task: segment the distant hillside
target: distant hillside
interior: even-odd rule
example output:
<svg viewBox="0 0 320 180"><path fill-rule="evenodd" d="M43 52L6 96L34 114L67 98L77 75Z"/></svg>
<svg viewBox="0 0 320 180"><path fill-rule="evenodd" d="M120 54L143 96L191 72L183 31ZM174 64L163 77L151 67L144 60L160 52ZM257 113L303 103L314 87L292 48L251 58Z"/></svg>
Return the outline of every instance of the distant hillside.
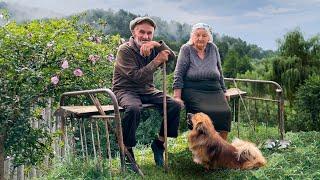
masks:
<svg viewBox="0 0 320 180"><path fill-rule="evenodd" d="M111 9L108 10L96 9L94 10L90 10L75 15L80 17L80 23L87 23L107 34L118 34L127 40L131 35L129 28L129 22L136 17L140 16L121 9L118 12ZM254 44L248 44L243 39L226 36L221 36L218 34L214 34L214 41L218 47L223 61L230 50L236 51L239 57L248 57L254 59L260 59L272 55L273 51L266 51ZM155 40L164 40L174 51L178 52L182 44L186 43L189 38L191 28L190 24L183 23L183 24L176 21L167 22L158 17L151 17L157 22L157 28L155 36ZM63 17L62 15L45 9L23 7L17 4L0 2L0 9L5 8L8 10L10 18L18 22L22 22L34 19L57 17Z"/></svg>
<svg viewBox="0 0 320 180"><path fill-rule="evenodd" d="M129 22L136 17L141 15L136 15L126 11L122 9L116 12L110 9L106 10L97 9L95 10L89 10L81 14L81 22L86 22L102 31L107 34L120 34L122 38L128 39L131 35L129 27ZM157 27L155 38L159 40L161 39L166 41L174 50L178 51L182 43L186 42L189 37L190 31L192 26L188 24L182 24L178 22L174 21L169 22L165 21L158 17L151 17L156 21Z"/></svg>
<svg viewBox="0 0 320 180"><path fill-rule="evenodd" d="M253 59L260 59L264 58L269 57L275 54L276 53L271 50L264 50L260 47L254 44L249 44L245 41L239 38L236 38L228 36L224 36L220 37L219 35L215 34L214 35L214 41L218 47L219 49L220 55L222 60L224 60L227 55L231 50L237 53L240 58L245 57L247 57Z"/></svg>
<svg viewBox="0 0 320 180"><path fill-rule="evenodd" d="M50 10L37 8L29 7L22 6L17 3L10 3L0 2L0 9L4 9L3 8L7 9L9 13L10 19L19 22L27 21L32 19L51 18L55 17L59 18L64 16L63 15Z"/></svg>
<svg viewBox="0 0 320 180"><path fill-rule="evenodd" d="M128 26L130 21L136 17L141 15L136 15L131 13L124 10L120 10L116 12L110 9L106 11L106 10L97 9L95 10L90 10L82 13L81 21L88 23L93 26L101 30L105 33L110 34L119 34L126 39L130 38L131 33ZM246 56L253 59L260 59L271 55L274 53L271 51L266 51L254 44L249 44L245 41L239 38L235 38L227 36L221 36L218 34L214 34L214 42L218 45L221 56L223 60L229 50L233 50L239 53L239 57L244 57ZM170 46L173 50L178 51L182 44L186 42L189 38L190 33L191 29L191 25L184 23L184 24L174 21L167 22L158 17L151 17L156 21L157 25L157 30L155 36L156 39L161 39L166 41Z"/></svg>

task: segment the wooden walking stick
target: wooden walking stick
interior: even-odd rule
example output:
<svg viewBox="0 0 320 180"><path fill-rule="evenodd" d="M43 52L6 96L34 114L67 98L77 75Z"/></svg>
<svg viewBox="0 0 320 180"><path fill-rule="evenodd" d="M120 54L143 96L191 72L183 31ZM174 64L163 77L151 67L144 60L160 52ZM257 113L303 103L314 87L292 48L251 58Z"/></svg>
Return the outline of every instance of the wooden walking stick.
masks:
<svg viewBox="0 0 320 180"><path fill-rule="evenodd" d="M167 96L166 88L167 90L166 83L166 62L164 62L163 65L163 96L163 110L164 126L164 138L165 154L164 164L165 172L168 172L168 157L167 140L167 99L166 94Z"/></svg>

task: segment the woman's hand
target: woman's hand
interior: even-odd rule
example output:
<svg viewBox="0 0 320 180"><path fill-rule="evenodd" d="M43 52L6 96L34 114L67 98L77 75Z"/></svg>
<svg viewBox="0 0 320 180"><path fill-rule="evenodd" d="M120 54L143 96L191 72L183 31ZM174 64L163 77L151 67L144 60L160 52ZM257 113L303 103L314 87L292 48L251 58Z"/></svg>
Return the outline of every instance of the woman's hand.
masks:
<svg viewBox="0 0 320 180"><path fill-rule="evenodd" d="M230 96L226 93L224 93L226 101L230 101Z"/></svg>
<svg viewBox="0 0 320 180"><path fill-rule="evenodd" d="M184 107L185 107L184 102L181 98L175 97L174 99L180 106L182 110Z"/></svg>
<svg viewBox="0 0 320 180"><path fill-rule="evenodd" d="M173 96L174 100L180 105L181 109L183 109L185 107L184 102L181 98L181 94L182 90L180 89L174 89Z"/></svg>

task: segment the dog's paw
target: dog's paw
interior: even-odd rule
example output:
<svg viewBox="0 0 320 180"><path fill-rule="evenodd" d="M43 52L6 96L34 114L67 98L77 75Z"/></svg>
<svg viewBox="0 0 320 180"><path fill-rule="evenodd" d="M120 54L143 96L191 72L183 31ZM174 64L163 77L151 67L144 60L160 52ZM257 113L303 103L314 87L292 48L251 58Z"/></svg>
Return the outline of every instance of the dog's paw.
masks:
<svg viewBox="0 0 320 180"><path fill-rule="evenodd" d="M193 161L197 164L202 164L202 162L200 158L195 156L193 159Z"/></svg>

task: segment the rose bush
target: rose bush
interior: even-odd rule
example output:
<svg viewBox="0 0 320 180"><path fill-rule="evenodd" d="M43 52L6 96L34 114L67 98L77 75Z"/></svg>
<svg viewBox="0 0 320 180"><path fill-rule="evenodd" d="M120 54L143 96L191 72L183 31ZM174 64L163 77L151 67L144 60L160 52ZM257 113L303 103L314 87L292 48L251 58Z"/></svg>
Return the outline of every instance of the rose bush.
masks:
<svg viewBox="0 0 320 180"><path fill-rule="evenodd" d="M41 122L42 117L39 112L46 106L46 100L51 97L54 101L53 105L57 105L61 93L68 91L80 90L105 87L110 87L111 83L114 55L119 44L120 40L120 36L114 36L104 35L98 32L86 24L79 24L77 17L70 20L63 19L37 20L22 24L18 24L11 22L0 28L0 84L1 88L0 93L0 135L5 136L4 150L5 148L5 155L13 157L15 165L24 164L35 164L41 161L46 153L51 152L50 146L52 139L49 133L41 128L37 129L31 128L31 121L37 121ZM47 126L47 124L39 123L43 126Z"/></svg>

